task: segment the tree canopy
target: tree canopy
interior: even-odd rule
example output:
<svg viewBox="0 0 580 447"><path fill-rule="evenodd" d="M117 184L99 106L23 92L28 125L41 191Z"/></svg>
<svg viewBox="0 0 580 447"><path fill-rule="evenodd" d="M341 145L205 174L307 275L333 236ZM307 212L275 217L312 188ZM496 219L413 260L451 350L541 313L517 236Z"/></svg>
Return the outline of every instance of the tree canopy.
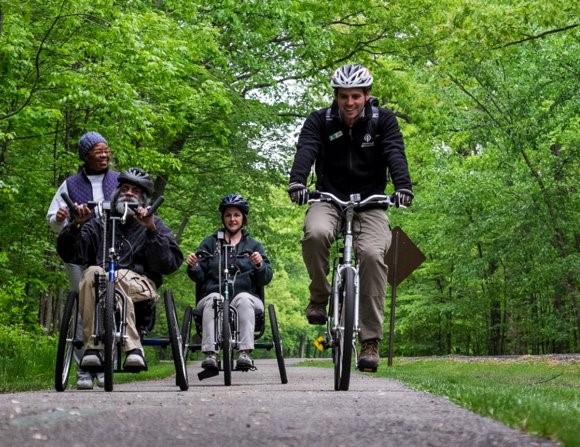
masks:
<svg viewBox="0 0 580 447"><path fill-rule="evenodd" d="M155 177L156 193L167 198L159 213L175 232L184 253L194 250L202 238L220 225L217 206L221 197L234 191L247 197L251 205L249 231L264 244L274 264L275 279L265 293L277 306L285 348L291 353L310 353L317 330L307 326L303 313L308 297L308 279L302 263L300 244L303 209L290 204L286 193L287 175L300 125L311 110L327 106L333 97L327 80L335 67L352 61L367 65L375 79L372 94L396 113L403 130L416 199L411 209L390 211L392 225L400 225L427 256L425 263L398 288L396 351L401 354L485 354L571 352L580 349L580 309L578 283L580 276L580 201L578 191L580 173L578 8L575 2L445 0L436 3L424 0L391 1L223 0L204 2L193 0L46 0L41 2L2 1L0 9L0 327L20 326L31 331L39 324L51 331L56 327L68 285L44 216L59 183L79 168L76 144L83 131L96 130L108 139L118 170L140 165ZM193 299L193 286L183 269L167 279L181 305Z"/></svg>

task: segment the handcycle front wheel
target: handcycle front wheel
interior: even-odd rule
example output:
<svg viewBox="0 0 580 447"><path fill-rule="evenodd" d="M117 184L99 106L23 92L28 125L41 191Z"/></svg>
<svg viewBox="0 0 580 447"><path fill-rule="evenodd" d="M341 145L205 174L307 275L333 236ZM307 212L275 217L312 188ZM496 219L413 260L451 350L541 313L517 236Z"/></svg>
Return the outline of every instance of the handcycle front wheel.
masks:
<svg viewBox="0 0 580 447"><path fill-rule="evenodd" d="M176 373L176 383L182 391L186 391L188 388L188 378L183 353L184 353L183 348L182 337L178 327L174 301L171 291L166 290L164 294L164 298L170 342L171 346Z"/></svg>
<svg viewBox="0 0 580 447"><path fill-rule="evenodd" d="M189 352L190 334L192 325L193 317L193 310L191 306L187 306L185 310L181 328L181 337L183 356L184 363L186 363L188 358Z"/></svg>
<svg viewBox="0 0 580 447"><path fill-rule="evenodd" d="M105 382L104 389L109 392L113 390L113 377L115 362L115 349L117 325L115 320L116 308L116 296L115 283L109 280L107 283L103 314L104 342L104 357L103 361L104 373L104 380Z"/></svg>
<svg viewBox="0 0 580 447"><path fill-rule="evenodd" d="M335 390L340 390L344 391L349 390L353 346L355 293L355 273L354 269L348 268L343 271L342 283L339 292L340 306L339 321L338 328L335 335L334 353L333 357L334 361L334 382Z"/></svg>
<svg viewBox="0 0 580 447"><path fill-rule="evenodd" d="M224 383L227 387L231 385L232 359L231 333L230 320L230 311L229 302L225 300L222 310L222 322L221 320L222 328L221 334L222 338L221 340L222 350L222 361L224 376Z"/></svg>
<svg viewBox="0 0 580 447"><path fill-rule="evenodd" d="M62 317L57 351L55 370L55 390L62 392L67 388L68 382L75 346L75 340L78 322L78 303L79 301L77 292L69 292Z"/></svg>

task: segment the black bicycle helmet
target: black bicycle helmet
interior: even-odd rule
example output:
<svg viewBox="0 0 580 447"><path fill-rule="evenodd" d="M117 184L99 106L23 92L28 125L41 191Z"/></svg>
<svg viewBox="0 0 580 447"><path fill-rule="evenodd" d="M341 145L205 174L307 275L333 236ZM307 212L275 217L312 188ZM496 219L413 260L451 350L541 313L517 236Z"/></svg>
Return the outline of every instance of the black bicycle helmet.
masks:
<svg viewBox="0 0 580 447"><path fill-rule="evenodd" d="M219 205L219 211L223 214L226 208L231 207L235 207L239 209L246 217L249 212L249 205L247 201L240 195L236 194L229 194L223 198Z"/></svg>
<svg viewBox="0 0 580 447"><path fill-rule="evenodd" d="M140 168L132 167L119 174L118 181L119 185L123 183L129 183L139 187L149 196L151 196L153 192L154 188L154 184L151 178L147 172Z"/></svg>
<svg viewBox="0 0 580 447"><path fill-rule="evenodd" d="M368 69L359 64L347 64L337 69L331 77L331 87L336 88L370 88L373 82L373 78Z"/></svg>

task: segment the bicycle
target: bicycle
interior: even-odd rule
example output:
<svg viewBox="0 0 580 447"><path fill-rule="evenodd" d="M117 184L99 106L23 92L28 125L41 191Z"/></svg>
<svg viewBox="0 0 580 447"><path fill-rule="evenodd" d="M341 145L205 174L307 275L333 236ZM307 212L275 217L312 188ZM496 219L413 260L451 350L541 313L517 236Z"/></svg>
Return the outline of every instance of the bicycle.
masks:
<svg viewBox="0 0 580 447"><path fill-rule="evenodd" d="M221 370L224 374L224 384L230 387L234 361L234 350L238 349L239 342L238 317L236 309L229 305L235 281L235 274L232 278L227 261L235 247L228 245L222 236L219 240L220 247L216 254L212 254L205 251L195 253L198 258L219 256L220 274L220 283L219 296L214 299L213 307L214 311L214 330L215 350L221 352L221 358L218 362L218 368L204 370L197 375L200 380L218 375ZM268 310L273 341L261 343L254 342L254 349L264 348L269 350L274 346L282 384L288 383L281 342L275 310L273 304L268 304ZM201 350L201 344L191 343L191 333L192 322L194 323L198 334L202 335L202 312L187 306L182 325L183 352L186 360L189 351ZM263 312L258 312L256 316L255 334L253 339L258 340L263 334L265 329ZM254 291L259 298L264 302L263 286ZM200 284L196 284L196 297L201 298L202 293ZM244 251L235 256L240 257L249 256L252 252ZM253 368L238 368L238 370L246 371Z"/></svg>
<svg viewBox="0 0 580 447"><path fill-rule="evenodd" d="M337 206L344 216L344 221L341 231L341 238L337 239L339 247L333 260L332 287L324 343L324 348L331 348L334 367L334 389L346 391L349 387L353 349L357 358L356 339L360 330L359 321L359 269L354 246L353 221L355 211L364 206L372 204L390 206L395 204L394 196L380 195L372 195L361 201L361 194L352 194L347 202L330 193L319 191L309 191L309 203L318 202L328 202Z"/></svg>
<svg viewBox="0 0 580 447"><path fill-rule="evenodd" d="M88 202L87 206L98 209L97 218L101 219L103 231L103 249L106 253L104 265L105 274L96 273L94 282L95 292L95 316L92 336L96 343L102 342L104 346L103 366L90 371L104 371L104 391L113 391L113 372L138 372L138 370L122 367L121 356L123 345L126 339L127 303L128 298L120 288L116 287L119 255L116 248L116 223L125 221L130 208L137 207L126 203L123 215L119 216L112 214L111 201L100 202ZM145 301L134 303L137 325L144 346L149 345L171 346L176 372L176 384L183 391L188 389L187 373L183 356L181 335L178 324L174 301L171 291L167 290L163 293L169 333L169 339L148 339L144 338L153 327L155 314L155 305L149 301ZM58 343L55 373L55 387L57 391L64 391L67 386L74 348L82 348L84 340L77 335L79 297L77 292L70 292L63 314ZM153 214L163 201L163 196L160 196L149 209L148 214ZM67 193L61 194L72 214L75 208ZM111 225L110 237L108 241L107 224Z"/></svg>

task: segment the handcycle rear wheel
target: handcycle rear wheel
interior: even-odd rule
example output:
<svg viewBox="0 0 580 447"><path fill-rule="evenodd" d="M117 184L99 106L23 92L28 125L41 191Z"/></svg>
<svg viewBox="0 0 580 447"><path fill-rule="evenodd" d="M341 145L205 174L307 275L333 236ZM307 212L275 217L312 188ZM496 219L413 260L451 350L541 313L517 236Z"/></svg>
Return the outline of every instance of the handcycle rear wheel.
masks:
<svg viewBox="0 0 580 447"><path fill-rule="evenodd" d="M279 371L282 385L288 383L287 375L285 365L283 354L281 341L275 309L273 304L268 304L268 310L272 335Z"/></svg>
<svg viewBox="0 0 580 447"><path fill-rule="evenodd" d="M186 363L189 352L190 333L191 331L193 316L193 310L191 306L187 306L185 310L184 316L182 321L181 332L181 336L183 356L184 363Z"/></svg>
<svg viewBox="0 0 580 447"><path fill-rule="evenodd" d="M232 358L230 314L229 302L225 301L222 310L222 341L222 360L224 376L224 383L227 387L231 385Z"/></svg>
<svg viewBox="0 0 580 447"><path fill-rule="evenodd" d="M113 378L115 359L115 352L116 332L117 328L115 320L116 306L116 299L115 283L110 281L107 282L107 283L103 315L104 341L104 358L103 360L105 384L104 389L109 392L113 390Z"/></svg>
<svg viewBox="0 0 580 447"><path fill-rule="evenodd" d="M176 383L182 391L186 391L188 388L188 381L187 372L183 355L183 347L182 338L178 328L174 300L171 291L166 290L164 294L165 307L170 341L176 373Z"/></svg>
<svg viewBox="0 0 580 447"><path fill-rule="evenodd" d="M341 305L340 307L339 322L334 349L334 378L335 390L341 390L345 391L349 389L353 344L354 322L355 286L355 271L350 268L346 268L343 273L342 281L339 293Z"/></svg>
<svg viewBox="0 0 580 447"><path fill-rule="evenodd" d="M62 317L57 352L55 370L55 387L56 391L63 391L67 388L69 375L72 363L73 353L75 348L74 344L75 340L78 321L78 292L69 292Z"/></svg>

